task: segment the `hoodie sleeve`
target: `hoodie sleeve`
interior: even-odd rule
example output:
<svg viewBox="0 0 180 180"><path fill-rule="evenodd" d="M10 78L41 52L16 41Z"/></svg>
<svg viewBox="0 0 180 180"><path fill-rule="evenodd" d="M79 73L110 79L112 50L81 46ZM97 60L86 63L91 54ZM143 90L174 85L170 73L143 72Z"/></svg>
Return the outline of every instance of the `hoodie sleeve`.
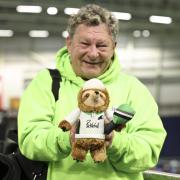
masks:
<svg viewBox="0 0 180 180"><path fill-rule="evenodd" d="M55 101L51 89L52 80L49 74L48 70L43 70L34 78L24 93L21 101L19 110L18 115L18 136L19 146L21 151L24 155L30 159L46 161L56 161L60 159L64 158L69 155L70 149L69 132L64 132L59 128L53 124L53 121L55 109Z"/></svg>
<svg viewBox="0 0 180 180"><path fill-rule="evenodd" d="M160 118L158 114L158 108L152 96L149 92L145 86L136 79L134 79L133 84L128 96L128 102L136 112L132 120L128 122L126 128L121 131L120 133L116 132L115 133L112 145L108 150L108 154L109 160L113 167L118 171L122 171L128 173L133 173L146 170L155 166L158 160L160 152L166 136L166 133L163 126Z"/></svg>

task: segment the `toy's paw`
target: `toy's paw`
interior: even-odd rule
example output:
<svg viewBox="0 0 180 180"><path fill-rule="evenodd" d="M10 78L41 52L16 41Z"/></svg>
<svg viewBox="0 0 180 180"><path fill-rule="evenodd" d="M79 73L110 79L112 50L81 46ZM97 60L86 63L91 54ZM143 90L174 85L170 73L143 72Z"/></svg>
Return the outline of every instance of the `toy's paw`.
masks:
<svg viewBox="0 0 180 180"><path fill-rule="evenodd" d="M79 147L76 142L74 144L73 142L72 148L72 152L71 153L73 160L76 160L76 162L83 162L86 158L87 151L84 149Z"/></svg>
<svg viewBox="0 0 180 180"><path fill-rule="evenodd" d="M78 154L76 157L75 154L76 156L75 151L72 155L74 161L75 160L77 162L83 162L85 159L85 155L83 154Z"/></svg>
<svg viewBox="0 0 180 180"><path fill-rule="evenodd" d="M106 154L105 149L98 149L92 152L90 153L92 153L92 157L95 163L100 163L104 162L107 158Z"/></svg>
<svg viewBox="0 0 180 180"><path fill-rule="evenodd" d="M72 160L76 160L77 163L82 162L83 162L83 160L75 159Z"/></svg>
<svg viewBox="0 0 180 180"><path fill-rule="evenodd" d="M106 159L106 155L102 156L101 154L101 156L97 157L99 156L95 156L93 159L95 163L101 163L105 161Z"/></svg>
<svg viewBox="0 0 180 180"><path fill-rule="evenodd" d="M63 131L67 131L71 129L71 125L68 121L64 120L60 122L58 127L62 129Z"/></svg>

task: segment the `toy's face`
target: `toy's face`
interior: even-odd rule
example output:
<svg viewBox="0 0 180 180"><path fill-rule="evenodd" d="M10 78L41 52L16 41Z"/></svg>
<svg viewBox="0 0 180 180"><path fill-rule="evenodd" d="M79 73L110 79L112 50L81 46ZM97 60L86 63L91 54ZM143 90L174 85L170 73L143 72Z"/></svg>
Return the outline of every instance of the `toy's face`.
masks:
<svg viewBox="0 0 180 180"><path fill-rule="evenodd" d="M87 89L85 90L81 90L78 95L78 106L82 111L87 112L102 112L106 110L108 108L109 104L109 95L107 91L108 90L91 89Z"/></svg>
<svg viewBox="0 0 180 180"><path fill-rule="evenodd" d="M82 94L82 103L87 106L95 107L99 107L105 105L106 101L107 101L107 97L105 93L104 92L97 89L93 89L89 90L85 90Z"/></svg>

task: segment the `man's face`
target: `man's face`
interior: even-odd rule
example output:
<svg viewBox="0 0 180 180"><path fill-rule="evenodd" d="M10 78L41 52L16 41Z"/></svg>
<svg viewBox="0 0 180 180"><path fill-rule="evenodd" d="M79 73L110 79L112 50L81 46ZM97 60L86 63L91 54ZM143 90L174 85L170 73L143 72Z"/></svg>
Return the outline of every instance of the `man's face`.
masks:
<svg viewBox="0 0 180 180"><path fill-rule="evenodd" d="M83 24L80 24L76 29L74 36L71 38L67 37L67 47L71 57L71 61L73 69L77 75L85 79L89 79L97 77L105 72L110 65L112 60L111 59L113 56L114 52L115 44L112 40L112 38L108 31L107 27L105 24L101 24L96 26L87 26Z"/></svg>

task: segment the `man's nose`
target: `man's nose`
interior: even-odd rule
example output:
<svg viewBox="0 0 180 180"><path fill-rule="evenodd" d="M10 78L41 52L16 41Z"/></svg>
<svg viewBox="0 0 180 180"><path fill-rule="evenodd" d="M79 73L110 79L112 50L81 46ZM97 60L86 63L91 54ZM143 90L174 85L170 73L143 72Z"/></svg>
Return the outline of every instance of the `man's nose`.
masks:
<svg viewBox="0 0 180 180"><path fill-rule="evenodd" d="M89 52L89 56L92 60L97 58L99 55L99 53L97 47L95 45L91 45L93 46L90 46Z"/></svg>

